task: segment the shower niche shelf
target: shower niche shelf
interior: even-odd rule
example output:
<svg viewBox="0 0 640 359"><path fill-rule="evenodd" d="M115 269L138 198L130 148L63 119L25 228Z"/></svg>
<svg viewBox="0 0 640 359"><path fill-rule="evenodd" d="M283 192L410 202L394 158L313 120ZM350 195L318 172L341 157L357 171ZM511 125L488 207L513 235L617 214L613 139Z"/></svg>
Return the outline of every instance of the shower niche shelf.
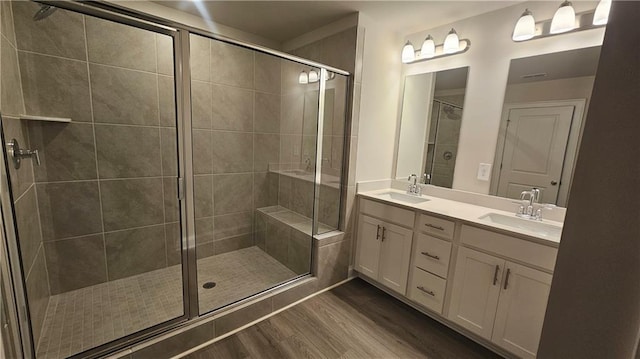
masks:
<svg viewBox="0 0 640 359"><path fill-rule="evenodd" d="M22 120L35 121L54 122L69 123L72 121L71 118L53 117L44 116L26 115L20 115L20 119Z"/></svg>

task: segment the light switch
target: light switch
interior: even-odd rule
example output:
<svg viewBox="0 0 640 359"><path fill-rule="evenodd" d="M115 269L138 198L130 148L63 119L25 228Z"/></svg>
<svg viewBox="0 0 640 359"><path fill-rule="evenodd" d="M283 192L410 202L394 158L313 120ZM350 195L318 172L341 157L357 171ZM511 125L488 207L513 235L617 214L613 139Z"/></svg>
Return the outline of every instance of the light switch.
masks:
<svg viewBox="0 0 640 359"><path fill-rule="evenodd" d="M485 163L480 163L478 168L477 179L483 181L489 181L491 176L491 164Z"/></svg>

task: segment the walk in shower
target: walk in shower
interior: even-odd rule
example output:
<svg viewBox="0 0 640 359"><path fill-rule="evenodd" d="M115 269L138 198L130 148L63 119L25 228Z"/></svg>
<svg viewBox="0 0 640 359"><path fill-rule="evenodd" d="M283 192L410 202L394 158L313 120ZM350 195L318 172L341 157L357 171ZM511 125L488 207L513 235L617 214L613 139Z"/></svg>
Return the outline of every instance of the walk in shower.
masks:
<svg viewBox="0 0 640 359"><path fill-rule="evenodd" d="M251 296L312 273L312 236L339 228L348 74L343 71L199 31L121 15L93 4L63 3L50 7L27 1L2 1L0 8L0 76L3 156L0 189L4 227L2 247L9 261L1 266L3 299L6 285L14 289L17 305L11 299L3 303L3 316L21 322L17 336L25 357L54 358L97 355L150 336L169 326L223 310Z"/></svg>

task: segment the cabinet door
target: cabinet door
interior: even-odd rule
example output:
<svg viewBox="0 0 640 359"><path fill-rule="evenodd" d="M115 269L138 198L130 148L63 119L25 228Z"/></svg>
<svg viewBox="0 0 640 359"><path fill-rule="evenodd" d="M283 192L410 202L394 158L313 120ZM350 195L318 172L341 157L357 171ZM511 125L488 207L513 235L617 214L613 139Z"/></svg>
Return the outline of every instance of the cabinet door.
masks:
<svg viewBox="0 0 640 359"><path fill-rule="evenodd" d="M379 262L381 242L380 237L380 233L382 230L382 221L363 215L359 215L358 224L358 231L356 259L356 270L365 275L373 279L377 279L378 275Z"/></svg>
<svg viewBox="0 0 640 359"><path fill-rule="evenodd" d="M399 226L383 223L383 230L381 238L380 269L378 280L386 286L404 295L406 291L410 261L413 231Z"/></svg>
<svg viewBox="0 0 640 359"><path fill-rule="evenodd" d="M487 339L491 338L500 289L502 272L505 264L504 260L460 246L457 258L456 267L454 274L453 286L450 309L448 315L450 320L475 333Z"/></svg>
<svg viewBox="0 0 640 359"><path fill-rule="evenodd" d="M523 358L535 358L538 347L552 279L552 275L533 269L513 263L507 262L505 276L498 304L492 341L507 350Z"/></svg>

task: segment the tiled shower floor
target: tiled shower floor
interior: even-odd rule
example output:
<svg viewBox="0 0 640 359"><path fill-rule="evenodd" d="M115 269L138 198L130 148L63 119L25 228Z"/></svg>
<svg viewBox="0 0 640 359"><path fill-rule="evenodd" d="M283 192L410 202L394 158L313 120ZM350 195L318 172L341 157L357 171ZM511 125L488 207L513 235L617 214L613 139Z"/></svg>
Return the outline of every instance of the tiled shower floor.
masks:
<svg viewBox="0 0 640 359"><path fill-rule="evenodd" d="M179 265L150 272L57 295L51 296L37 352L37 358L64 358L182 315L182 275ZM240 250L198 260L198 273L200 308L201 313L226 305L296 276L296 274L257 247L251 247ZM216 282L216 286L211 289L205 289L201 286L208 281Z"/></svg>

